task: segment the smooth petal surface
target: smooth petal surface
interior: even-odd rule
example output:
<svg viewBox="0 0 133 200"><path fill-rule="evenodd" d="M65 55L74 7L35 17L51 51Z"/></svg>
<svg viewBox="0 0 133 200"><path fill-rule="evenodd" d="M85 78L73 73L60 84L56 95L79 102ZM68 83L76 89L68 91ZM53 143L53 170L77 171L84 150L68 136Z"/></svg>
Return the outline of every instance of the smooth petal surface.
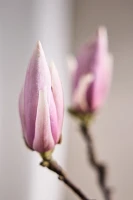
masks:
<svg viewBox="0 0 133 200"><path fill-rule="evenodd" d="M82 76L80 80L76 89L75 90L73 98L73 106L76 110L81 111L89 111L89 107L88 102L86 96L87 90L90 86L91 82L92 84L93 79L93 75L91 74L87 74L83 76Z"/></svg>
<svg viewBox="0 0 133 200"><path fill-rule="evenodd" d="M51 80L49 69L47 65L43 50L41 45L40 42L38 42L32 57L27 71L24 87L24 107L25 119L26 129L27 141L28 145L32 148L34 136L35 134L35 128L37 109L38 104L39 92L40 90L44 90L45 86L47 86L47 93L48 103L50 100Z"/></svg>
<svg viewBox="0 0 133 200"><path fill-rule="evenodd" d="M94 69L93 67L95 60L95 49L96 45L94 40L90 46L88 43L84 45L83 46L79 52L77 58L77 69L74 76L73 81L73 92L77 86L79 81L81 77L89 73L93 74Z"/></svg>
<svg viewBox="0 0 133 200"><path fill-rule="evenodd" d="M90 88L88 88L87 96L88 100L88 104L90 105L91 111L93 111L97 110L104 104L107 94L109 90L111 71L108 74L110 68L109 65L109 60L108 43L107 30L103 27L101 27L98 29L96 41L95 57L95 61L93 66L94 70L93 72L94 78L94 80Z"/></svg>
<svg viewBox="0 0 133 200"><path fill-rule="evenodd" d="M103 63L103 69L99 70L97 73L97 77L95 83L93 94L93 100L92 109L95 110L99 109L104 103L108 95L109 90L110 88L112 77L113 61L113 59L111 55L109 55L105 57L105 61L104 62L106 63Z"/></svg>
<svg viewBox="0 0 133 200"><path fill-rule="evenodd" d="M52 90L51 92L50 103L49 107L50 117L50 121L52 134L55 144L58 143L58 139L60 134L59 127L57 112L56 106L53 95Z"/></svg>
<svg viewBox="0 0 133 200"><path fill-rule="evenodd" d="M63 94L62 87L58 73L58 72L54 64L52 62L50 68L51 75L52 87L52 91L55 104L57 113L58 123L58 135L57 140L59 140L61 133L62 126L63 120L64 109L64 105Z"/></svg>
<svg viewBox="0 0 133 200"><path fill-rule="evenodd" d="M43 90L45 91L40 90L39 92L39 96L38 103L36 119L35 126L35 134L33 144L33 149L41 153L42 153L49 150L53 148L55 143L54 142L51 131L50 117L49 110L49 106L47 96L47 89Z"/></svg>
<svg viewBox="0 0 133 200"><path fill-rule="evenodd" d="M111 81L111 76L112 68L110 62L110 55L108 51L108 41L107 32L105 28L104 27L100 27L97 32L95 37L91 44L86 43L81 49L77 57L77 69L74 76L73 81L73 99L78 103L79 101L82 106L79 107L82 108L82 111L91 112L98 110L103 104L105 101L107 94L108 93ZM87 85L88 84L83 84L82 79L88 74L92 74L93 76L93 81ZM77 96L81 99L76 100L75 94L76 92ZM86 99L85 97L85 90L86 91ZM80 95L80 93L84 94L84 95ZM86 103L85 98L87 101ZM78 86L81 85L80 87ZM78 92L81 91L83 92Z"/></svg>
<svg viewBox="0 0 133 200"><path fill-rule="evenodd" d="M47 151L52 150L59 141L61 136L61 132L63 119L63 109L64 109L62 88L58 73L55 67L52 65L51 71L49 70L41 44L38 42L32 57L30 61L26 75L24 86L19 98L19 109L22 126L23 131L26 144L29 148L38 152L43 153Z"/></svg>
<svg viewBox="0 0 133 200"><path fill-rule="evenodd" d="M22 87L22 89L19 96L19 111L21 122L22 129L25 140L26 138L26 132L25 121L24 108L24 90Z"/></svg>

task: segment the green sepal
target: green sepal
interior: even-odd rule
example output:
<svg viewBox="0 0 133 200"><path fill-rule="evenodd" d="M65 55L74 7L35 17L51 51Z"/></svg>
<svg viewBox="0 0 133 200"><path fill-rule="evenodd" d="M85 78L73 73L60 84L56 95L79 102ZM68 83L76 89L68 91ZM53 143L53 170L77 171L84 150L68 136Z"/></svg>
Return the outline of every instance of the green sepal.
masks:
<svg viewBox="0 0 133 200"><path fill-rule="evenodd" d="M54 150L53 148L52 150L46 151L48 152L40 153L40 154L43 159L43 161L50 161L52 158L52 154Z"/></svg>
<svg viewBox="0 0 133 200"><path fill-rule="evenodd" d="M68 107L68 112L74 117L78 119L87 125L94 119L95 114L93 113L88 113L90 112L86 113L82 112L74 110L75 109L69 108Z"/></svg>

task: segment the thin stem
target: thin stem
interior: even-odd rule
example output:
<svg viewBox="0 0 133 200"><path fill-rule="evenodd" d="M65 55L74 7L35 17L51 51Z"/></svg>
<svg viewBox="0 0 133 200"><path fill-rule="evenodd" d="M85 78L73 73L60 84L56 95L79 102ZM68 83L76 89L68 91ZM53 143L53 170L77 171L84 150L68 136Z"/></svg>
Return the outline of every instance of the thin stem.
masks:
<svg viewBox="0 0 133 200"><path fill-rule="evenodd" d="M58 177L59 179L60 180L66 184L79 198L80 196L80 199L85 200L91 200L85 196L82 191L73 184L70 179L69 180L66 174L63 170L61 166L59 166L57 162L51 159L52 160L42 161L40 164L41 166L46 167L60 176Z"/></svg>
<svg viewBox="0 0 133 200"><path fill-rule="evenodd" d="M103 194L105 200L111 200L111 190L106 184L107 170L105 164L98 162L96 156L95 150L92 138L91 137L90 131L89 130L86 124L84 123L82 123L81 126L82 135L84 138L86 142L88 150L88 158L90 163L97 173L98 181L100 187Z"/></svg>

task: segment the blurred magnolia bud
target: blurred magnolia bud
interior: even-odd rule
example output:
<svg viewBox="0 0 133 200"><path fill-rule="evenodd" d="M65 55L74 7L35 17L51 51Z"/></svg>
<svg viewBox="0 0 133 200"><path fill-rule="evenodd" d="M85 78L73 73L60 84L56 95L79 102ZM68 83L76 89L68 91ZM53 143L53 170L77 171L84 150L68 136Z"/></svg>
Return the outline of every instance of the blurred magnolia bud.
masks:
<svg viewBox="0 0 133 200"><path fill-rule="evenodd" d="M71 66L74 70L72 74L73 86L72 101L73 101L72 105L72 109L78 112L87 113L93 113L101 108L104 103L106 98L109 91L111 81L112 69L112 55L109 53L108 48L108 43L107 32L105 28L101 26L98 30L94 39L90 44L87 43L83 45L83 46L80 50L75 62L74 61L71 63L75 63L76 66Z"/></svg>
<svg viewBox="0 0 133 200"><path fill-rule="evenodd" d="M19 110L22 127L24 138L26 143L29 148L38 152L43 153L47 151L52 150L55 146L60 140L62 128L63 116L63 96L61 83L59 78L58 73L53 63L49 70L42 47L40 42L38 42L34 51L27 70L25 81L23 88L20 94L19 101Z"/></svg>

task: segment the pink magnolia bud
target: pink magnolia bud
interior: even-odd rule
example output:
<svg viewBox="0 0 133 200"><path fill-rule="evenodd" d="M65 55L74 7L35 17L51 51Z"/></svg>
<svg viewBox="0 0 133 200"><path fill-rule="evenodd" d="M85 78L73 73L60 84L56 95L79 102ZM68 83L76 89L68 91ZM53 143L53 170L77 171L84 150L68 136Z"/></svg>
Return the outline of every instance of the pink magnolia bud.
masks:
<svg viewBox="0 0 133 200"><path fill-rule="evenodd" d="M19 110L22 127L23 132L25 141L28 146L32 149L41 153L43 153L54 148L55 145L59 142L61 135L62 126L63 118L63 96L61 83L59 78L58 73L53 63L49 71L49 69L45 59L45 56L40 42L38 42L32 57L30 61L29 66L27 71L24 85L19 98Z"/></svg>
<svg viewBox="0 0 133 200"><path fill-rule="evenodd" d="M75 70L73 74L73 108L78 111L83 112L94 112L100 109L104 102L108 93L111 81L112 67L112 57L108 50L108 41L106 29L104 27L100 27L97 32L95 39L93 40L91 44L86 43L81 49L77 57Z"/></svg>

